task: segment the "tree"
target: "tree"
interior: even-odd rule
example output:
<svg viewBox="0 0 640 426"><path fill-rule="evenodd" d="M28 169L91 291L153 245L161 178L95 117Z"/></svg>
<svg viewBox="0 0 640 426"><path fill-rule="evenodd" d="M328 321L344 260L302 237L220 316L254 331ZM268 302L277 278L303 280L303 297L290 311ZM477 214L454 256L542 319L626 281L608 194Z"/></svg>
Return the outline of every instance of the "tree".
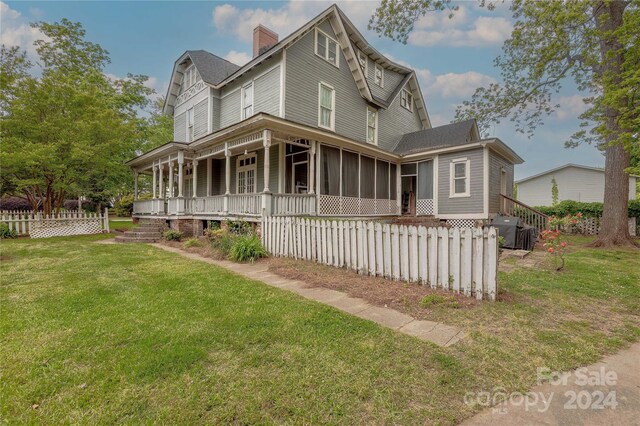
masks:
<svg viewBox="0 0 640 426"><path fill-rule="evenodd" d="M585 95L584 100L589 109L581 115L581 128L566 144L573 147L581 143L594 143L605 152L605 194L602 227L594 246L634 245L628 231L627 220L628 169L630 165L630 154L638 148L638 130L640 126L640 0L618 1L601 0L560 2L556 1L515 0L510 7L516 22L510 39L504 43L502 53L493 63L501 70L502 83L477 89L470 101L465 101L455 114L458 120L474 116L478 119L481 129L485 132L490 125L508 117L515 123L517 130L530 136L559 105L553 103L553 96L571 79ZM370 27L387 36L405 42L417 19L432 11L456 12L448 0L383 0L370 22ZM493 3L481 1L480 6L493 7Z"/></svg>
<svg viewBox="0 0 640 426"><path fill-rule="evenodd" d="M123 162L133 157L142 144L145 121L137 115L146 106L152 90L145 87L146 77L129 75L122 79L109 79L103 69L109 62L108 52L97 44L84 40L85 32L80 24L63 19L60 23L52 24L41 22L32 25L46 37L35 42L41 71L39 78L29 74L30 65L23 60L24 54L15 49L2 48L2 70L7 69L12 80L11 88L2 86L3 114L0 121L3 146L1 154L3 194L20 195L27 198L35 210L41 201L45 214L62 208L65 198L81 194L99 203L124 190L131 176Z"/></svg>
<svg viewBox="0 0 640 426"><path fill-rule="evenodd" d="M143 153L173 140L173 117L163 113L163 107L165 102L164 97L158 97L153 103L150 115L146 122L144 138L144 144L142 148Z"/></svg>
<svg viewBox="0 0 640 426"><path fill-rule="evenodd" d="M558 204L559 200L559 194L557 182L555 178L556 177L553 177L551 182L551 186L552 204L554 206Z"/></svg>

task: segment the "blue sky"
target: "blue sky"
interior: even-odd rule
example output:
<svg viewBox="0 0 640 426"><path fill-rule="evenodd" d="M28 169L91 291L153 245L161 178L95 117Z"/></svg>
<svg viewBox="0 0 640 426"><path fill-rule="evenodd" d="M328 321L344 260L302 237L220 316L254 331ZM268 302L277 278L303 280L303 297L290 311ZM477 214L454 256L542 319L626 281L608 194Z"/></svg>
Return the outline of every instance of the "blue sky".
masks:
<svg viewBox="0 0 640 426"><path fill-rule="evenodd" d="M188 49L204 49L241 65L250 58L252 29L260 23L276 31L282 38L330 5L329 1L193 2L182 1L94 2L8 2L0 3L1 30L0 35L3 44L20 46L33 55L32 44L40 35L27 24L37 20L58 21L64 17L83 23L88 39L101 45L110 52L111 62L106 71L116 76L124 76L128 73L143 74L150 76L149 85L161 93L165 92L174 60ZM460 9L451 20L443 13L434 13L420 20L406 46L380 37L366 29L368 20L378 1L338 1L339 5L372 44L380 51L398 62L411 66L417 71L433 125L447 124L452 118L457 104L470 97L476 87L499 79L499 71L492 66L493 58L499 54L502 43L510 34L512 23L507 3L492 12L479 8L476 2L459 2ZM603 167L603 156L593 147L585 145L576 149L565 149L563 143L578 127L577 115L585 109L580 96L569 83L556 99L562 108L548 118L531 140L517 133L508 123L496 126L492 133L510 146L525 159L525 164L516 167L516 179L570 162Z"/></svg>

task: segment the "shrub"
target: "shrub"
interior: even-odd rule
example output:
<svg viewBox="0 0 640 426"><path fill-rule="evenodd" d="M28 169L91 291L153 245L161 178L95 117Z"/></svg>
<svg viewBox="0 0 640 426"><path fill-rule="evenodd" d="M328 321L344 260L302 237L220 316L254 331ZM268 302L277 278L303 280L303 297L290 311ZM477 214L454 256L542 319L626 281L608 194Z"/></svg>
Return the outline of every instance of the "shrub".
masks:
<svg viewBox="0 0 640 426"><path fill-rule="evenodd" d="M5 223L0 223L0 239L15 238L16 234L15 230L10 229L9 226Z"/></svg>
<svg viewBox="0 0 640 426"><path fill-rule="evenodd" d="M30 203L25 199L20 197L10 196L12 197L2 197L0 200L0 210L8 210L31 211L32 207Z"/></svg>
<svg viewBox="0 0 640 426"><path fill-rule="evenodd" d="M129 195L125 195L120 198L114 205L113 212L112 212L115 216L122 217L130 217L133 211L134 195L130 193Z"/></svg>
<svg viewBox="0 0 640 426"><path fill-rule="evenodd" d="M266 257L268 254L266 250L263 246L259 238L255 235L242 235L237 237L236 236L230 251L230 258L237 262L243 262L248 261L253 262L259 258Z"/></svg>
<svg viewBox="0 0 640 426"><path fill-rule="evenodd" d="M183 233L179 231L170 229L164 232L163 236L164 236L165 240L170 241L179 241L183 238Z"/></svg>
<svg viewBox="0 0 640 426"><path fill-rule="evenodd" d="M202 247L202 243L196 238L191 238L189 239L183 243L183 248L188 249L186 248L195 247Z"/></svg>
<svg viewBox="0 0 640 426"><path fill-rule="evenodd" d="M253 233L253 228L250 222L243 221L227 221L227 229L232 233L238 235L249 235Z"/></svg>
<svg viewBox="0 0 640 426"><path fill-rule="evenodd" d="M545 230L541 232L541 237L544 242L543 245L548 255L552 256L560 261L559 264L556 260L556 271L559 271L563 269L565 265L565 259L566 249L569 244L565 241L561 241L561 234L559 230Z"/></svg>
<svg viewBox="0 0 640 426"><path fill-rule="evenodd" d="M569 200L564 200L553 206L543 206L533 207L537 210L549 216L554 216L563 217L567 215L573 216L580 212L585 217L590 217L601 218L603 211L603 203L597 202L580 202ZM628 206L628 217L640 217L640 200L630 200Z"/></svg>

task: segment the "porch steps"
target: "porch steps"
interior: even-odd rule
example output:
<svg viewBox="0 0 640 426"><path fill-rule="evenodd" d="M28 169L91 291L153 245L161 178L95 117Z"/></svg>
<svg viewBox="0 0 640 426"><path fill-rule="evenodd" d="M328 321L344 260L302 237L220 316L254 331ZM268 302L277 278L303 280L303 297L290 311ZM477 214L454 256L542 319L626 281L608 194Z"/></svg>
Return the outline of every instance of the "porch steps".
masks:
<svg viewBox="0 0 640 426"><path fill-rule="evenodd" d="M166 228L166 224L162 220L146 219L141 219L137 227L124 232L124 234L115 238L115 241L119 243L153 243L162 239L163 233Z"/></svg>

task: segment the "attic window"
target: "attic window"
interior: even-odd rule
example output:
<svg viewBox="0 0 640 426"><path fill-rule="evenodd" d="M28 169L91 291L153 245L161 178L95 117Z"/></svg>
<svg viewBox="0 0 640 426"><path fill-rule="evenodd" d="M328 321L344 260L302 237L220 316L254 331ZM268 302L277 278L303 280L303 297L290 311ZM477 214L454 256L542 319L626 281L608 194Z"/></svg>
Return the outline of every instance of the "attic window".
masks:
<svg viewBox="0 0 640 426"><path fill-rule="evenodd" d="M384 87L384 70L381 65L376 63L375 66L375 84L381 87Z"/></svg>
<svg viewBox="0 0 640 426"><path fill-rule="evenodd" d="M366 77L367 71L367 57L363 52L359 50L358 53L358 59L359 63L363 70Z"/></svg>
<svg viewBox="0 0 640 426"><path fill-rule="evenodd" d="M413 111L413 96L410 92L405 89L402 89L401 94L401 106L410 111Z"/></svg>
<svg viewBox="0 0 640 426"><path fill-rule="evenodd" d="M315 53L322 58L333 65L339 68L338 49L338 42L322 31L316 27L316 34Z"/></svg>
<svg viewBox="0 0 640 426"><path fill-rule="evenodd" d="M201 80L201 79L194 65L190 65L185 71L183 75L182 88L182 92L189 88L197 82Z"/></svg>

